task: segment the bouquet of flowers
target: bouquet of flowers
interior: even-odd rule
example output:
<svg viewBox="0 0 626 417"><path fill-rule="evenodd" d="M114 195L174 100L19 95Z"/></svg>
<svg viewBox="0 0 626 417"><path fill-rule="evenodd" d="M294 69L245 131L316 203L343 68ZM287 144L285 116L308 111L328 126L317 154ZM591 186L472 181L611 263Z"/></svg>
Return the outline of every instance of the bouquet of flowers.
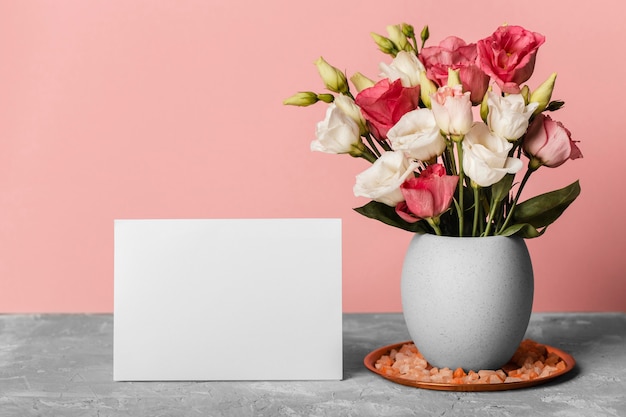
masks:
<svg viewBox="0 0 626 417"><path fill-rule="evenodd" d="M350 76L354 95L345 73L320 58L315 62L328 93L300 92L285 100L283 104L305 106L320 102L328 104L325 119L317 124L316 137L311 144L311 150L335 154L347 154L370 161L371 166L357 176L353 194L371 199L369 203L355 210L363 215L412 232L452 236L518 236L529 238L540 236L581 193L578 181L563 188L520 201L522 191L531 175L541 167L556 168L568 160L583 157L570 131L547 114L561 109L565 102L551 99L555 84L556 72L534 89L526 83L533 73L538 49L545 41L544 36L517 26L501 25L491 36L470 44L455 36L448 36L436 46L424 46L429 37L428 25L421 32L419 45L413 26L406 24L387 26L388 37L373 33L372 37L382 52L391 56L392 61L380 63L380 80L375 81L358 72ZM522 180L514 181L518 172Z"/></svg>

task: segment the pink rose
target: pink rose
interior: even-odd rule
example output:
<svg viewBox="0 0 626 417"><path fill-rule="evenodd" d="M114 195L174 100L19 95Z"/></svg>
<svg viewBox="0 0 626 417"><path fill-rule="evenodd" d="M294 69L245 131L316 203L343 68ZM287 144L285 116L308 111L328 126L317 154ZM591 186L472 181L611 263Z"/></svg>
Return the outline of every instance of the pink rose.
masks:
<svg viewBox="0 0 626 417"><path fill-rule="evenodd" d="M396 206L396 211L401 218L412 223L421 219L436 218L438 217L449 208L458 182L459 176L450 176L445 174L445 168L440 164L432 164L422 171L419 177L411 177L402 184L400 188L405 200Z"/></svg>
<svg viewBox="0 0 626 417"><path fill-rule="evenodd" d="M477 42L478 57L477 62L481 69L495 81L503 92L516 94L520 92L520 84L528 80L532 74L534 69L537 50L544 43L545 39L543 35L529 31L519 26L501 26L489 37Z"/></svg>
<svg viewBox="0 0 626 417"><path fill-rule="evenodd" d="M403 87L400 79L391 82L386 78L380 81L373 86L363 90L355 97L355 103L360 107L365 119L369 122L373 135L379 140L384 140L387 136L388 130L396 124L404 114L417 108L420 95L420 90L419 86L413 87Z"/></svg>
<svg viewBox="0 0 626 417"><path fill-rule="evenodd" d="M428 78L433 81L441 87L447 85L448 75L448 69L459 70L460 79L463 86L463 90L471 92L471 99L472 103L477 104L481 102L488 87L489 77L476 65L477 53L476 43L467 45L463 39L453 36L445 38L438 46L427 47L422 49L419 56L426 69Z"/></svg>
<svg viewBox="0 0 626 417"><path fill-rule="evenodd" d="M544 165L548 167L557 167L561 165L568 159L576 159L582 157L582 153L571 138L571 134L569 130L564 127L562 123L551 119L549 115L538 114L529 127L523 142L523 147L525 154L531 158L531 164L534 162L536 166Z"/></svg>

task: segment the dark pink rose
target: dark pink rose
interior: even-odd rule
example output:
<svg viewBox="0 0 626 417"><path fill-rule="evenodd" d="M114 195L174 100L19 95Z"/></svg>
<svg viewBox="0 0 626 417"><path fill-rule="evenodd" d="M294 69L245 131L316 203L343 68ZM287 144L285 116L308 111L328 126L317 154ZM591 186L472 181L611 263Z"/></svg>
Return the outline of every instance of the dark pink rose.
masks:
<svg viewBox="0 0 626 417"><path fill-rule="evenodd" d="M545 41L545 37L539 33L531 32L519 26L501 26L489 37L477 42L478 56L477 62L481 69L495 81L504 93L519 93L521 84L529 79L534 70L536 56L538 49Z"/></svg>
<svg viewBox="0 0 626 417"><path fill-rule="evenodd" d="M355 97L355 103L360 107L364 117L369 122L373 135L379 140L384 140L387 136L388 130L396 124L403 115L417 108L420 95L420 91L419 86L413 87L403 87L400 78L392 83L386 78L380 81L373 86L363 90Z"/></svg>
<svg viewBox="0 0 626 417"><path fill-rule="evenodd" d="M444 166L440 164L434 164L429 166L421 172L419 178L411 177L402 184L400 188L405 200L396 206L396 211L400 217L409 222L415 222L421 219L435 218L438 217L449 208L458 182L459 177L446 175Z"/></svg>
<svg viewBox="0 0 626 417"><path fill-rule="evenodd" d="M472 103L477 104L481 102L488 87L489 77L476 65L477 53L476 44L466 44L464 40L454 36L450 36L445 39L437 46L423 48L420 53L420 58L426 69L428 78L435 82L440 87L447 84L448 76L448 69L458 70L464 93L469 90Z"/></svg>
<svg viewBox="0 0 626 417"><path fill-rule="evenodd" d="M544 165L548 167L557 167L561 165L569 159L576 159L582 157L582 153L571 138L571 134L569 130L564 127L562 123L551 119L549 115L538 114L529 127L523 142L523 148L526 155L537 162L537 166Z"/></svg>

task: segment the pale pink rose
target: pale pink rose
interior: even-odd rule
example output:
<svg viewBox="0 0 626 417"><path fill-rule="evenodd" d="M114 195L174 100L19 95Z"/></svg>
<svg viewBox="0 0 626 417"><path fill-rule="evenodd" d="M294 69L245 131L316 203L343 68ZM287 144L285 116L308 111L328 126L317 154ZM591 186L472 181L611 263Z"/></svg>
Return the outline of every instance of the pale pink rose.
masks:
<svg viewBox="0 0 626 417"><path fill-rule="evenodd" d="M439 46L434 46L423 48L420 52L420 58L426 69L428 78L433 81L441 87L447 85L448 75L448 69L458 70L460 79L463 86L463 91L469 91L472 103L477 104L481 102L488 87L489 78L476 64L477 52L476 44L468 44L462 39L454 36L450 36L440 42Z"/></svg>
<svg viewBox="0 0 626 417"><path fill-rule="evenodd" d="M444 134L456 135L464 135L471 129L473 122L472 106L469 92L463 93L460 85L452 87L446 86L438 88L437 92L431 95L431 108L437 125Z"/></svg>
<svg viewBox="0 0 626 417"><path fill-rule="evenodd" d="M400 189L404 197L405 201L399 203L396 207L396 211L400 217L407 221L412 223L421 219L434 218L438 217L449 208L456 189L459 177L455 176L446 175L445 168L440 164L433 164L424 169L417 178L413 177L408 179L401 185Z"/></svg>
<svg viewBox="0 0 626 417"><path fill-rule="evenodd" d="M548 167L557 167L561 165L569 159L583 158L580 150L572 139L570 131L564 127L562 123L551 119L551 117L540 113L532 122L525 137L523 144L523 148L526 155L535 160Z"/></svg>
<svg viewBox="0 0 626 417"><path fill-rule="evenodd" d="M390 83L389 79L384 78L374 85L359 92L355 99L355 103L359 106L365 118L370 124L372 133L378 140L382 140L386 139L388 130L396 124L404 114L417 108L420 95L420 86L407 88L402 86L402 81L398 79Z"/></svg>
<svg viewBox="0 0 626 417"><path fill-rule="evenodd" d="M502 91L506 93L519 93L521 84L529 79L534 70L536 56L538 49L545 41L545 37L539 33L531 32L519 26L500 26L491 36L477 42L478 57L477 62L480 68L495 81Z"/></svg>

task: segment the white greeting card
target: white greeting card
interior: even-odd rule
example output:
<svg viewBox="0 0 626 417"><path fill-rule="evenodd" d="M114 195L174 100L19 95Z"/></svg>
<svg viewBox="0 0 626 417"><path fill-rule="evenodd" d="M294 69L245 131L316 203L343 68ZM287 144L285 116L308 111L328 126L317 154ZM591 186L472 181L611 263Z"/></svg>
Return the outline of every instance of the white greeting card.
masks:
<svg viewBox="0 0 626 417"><path fill-rule="evenodd" d="M339 219L147 219L143 220L114 220L114 380L312 380L341 379L343 375L341 280L342 276L341 223Z"/></svg>

